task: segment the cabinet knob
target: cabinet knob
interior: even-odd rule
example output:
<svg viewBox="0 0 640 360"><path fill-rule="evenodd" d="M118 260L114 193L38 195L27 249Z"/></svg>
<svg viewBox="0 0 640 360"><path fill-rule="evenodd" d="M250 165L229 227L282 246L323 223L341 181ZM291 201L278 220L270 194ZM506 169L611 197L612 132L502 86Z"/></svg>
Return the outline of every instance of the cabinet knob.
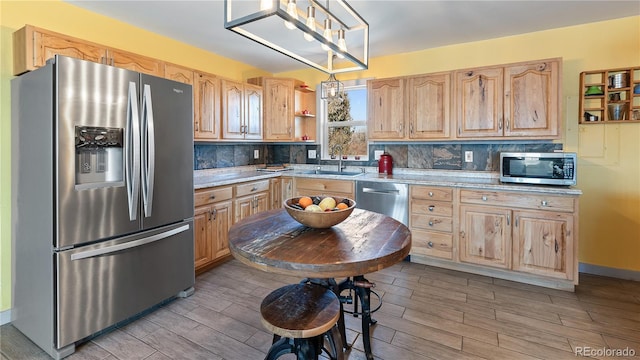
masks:
<svg viewBox="0 0 640 360"><path fill-rule="evenodd" d="M547 205L548 207L548 202L546 200L542 200L541 203L541 205L546 207Z"/></svg>
<svg viewBox="0 0 640 360"><path fill-rule="evenodd" d="M257 187L254 186L251 190L252 192L257 190Z"/></svg>
<svg viewBox="0 0 640 360"><path fill-rule="evenodd" d="M428 194L430 197L433 197L434 193L430 191Z"/></svg>
<svg viewBox="0 0 640 360"><path fill-rule="evenodd" d="M434 226L433 221L429 221L428 224L429 226L433 226L433 224Z"/></svg>
<svg viewBox="0 0 640 360"><path fill-rule="evenodd" d="M433 248L433 242L431 241L430 240L427 244L429 248Z"/></svg>
<svg viewBox="0 0 640 360"><path fill-rule="evenodd" d="M486 195L483 195L482 197L482 201L487 201L488 199Z"/></svg>
<svg viewBox="0 0 640 360"><path fill-rule="evenodd" d="M428 210L432 212L434 211L434 206L432 205L428 207Z"/></svg>
<svg viewBox="0 0 640 360"><path fill-rule="evenodd" d="M215 199L215 195L211 195L210 198L211 199Z"/></svg>

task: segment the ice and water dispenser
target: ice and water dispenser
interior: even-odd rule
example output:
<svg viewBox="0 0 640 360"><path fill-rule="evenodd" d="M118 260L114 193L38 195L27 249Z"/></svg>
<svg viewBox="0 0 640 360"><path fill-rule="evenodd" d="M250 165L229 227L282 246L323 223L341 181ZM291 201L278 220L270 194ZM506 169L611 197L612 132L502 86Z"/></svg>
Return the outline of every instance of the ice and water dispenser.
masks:
<svg viewBox="0 0 640 360"><path fill-rule="evenodd" d="M121 186L124 184L123 129L118 128L81 126L75 126L76 170L76 189L84 189L113 186Z"/></svg>

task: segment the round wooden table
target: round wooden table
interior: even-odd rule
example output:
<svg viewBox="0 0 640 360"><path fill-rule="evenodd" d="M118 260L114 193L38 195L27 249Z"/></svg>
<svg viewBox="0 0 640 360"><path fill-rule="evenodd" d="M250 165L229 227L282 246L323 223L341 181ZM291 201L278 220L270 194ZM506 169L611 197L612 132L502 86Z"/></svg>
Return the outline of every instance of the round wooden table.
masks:
<svg viewBox="0 0 640 360"><path fill-rule="evenodd" d="M370 309L370 283L362 276L393 265L403 260L409 253L411 246L411 233L406 226L390 217L369 211L357 209L342 223L327 229L314 229L302 225L289 216L285 209L276 209L257 214L244 219L233 225L229 232L229 247L233 256L243 263L260 270L303 278L322 279L331 279L345 277L350 278L333 288L338 295L345 288L354 288L362 306L363 342L367 359L374 359L371 353L369 327L375 322L371 320ZM342 315L339 323L341 335L345 339L344 318Z"/></svg>

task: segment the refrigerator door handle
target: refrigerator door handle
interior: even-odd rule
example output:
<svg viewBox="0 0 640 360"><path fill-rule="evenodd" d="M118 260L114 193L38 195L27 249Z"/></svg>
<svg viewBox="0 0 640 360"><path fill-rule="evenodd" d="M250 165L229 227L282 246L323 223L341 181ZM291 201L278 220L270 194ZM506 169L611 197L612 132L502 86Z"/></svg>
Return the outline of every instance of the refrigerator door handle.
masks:
<svg viewBox="0 0 640 360"><path fill-rule="evenodd" d="M139 185L140 163L140 141L138 104L136 82L129 82L127 114L127 122L125 132L125 172L128 203L129 217L130 221L136 220L138 211Z"/></svg>
<svg viewBox="0 0 640 360"><path fill-rule="evenodd" d="M147 244L164 239L177 234L188 230L190 225L186 224L177 228L164 232L140 239L115 245L97 249L80 252L71 255L71 261L78 260L105 255L119 251L141 246Z"/></svg>
<svg viewBox="0 0 640 360"><path fill-rule="evenodd" d="M153 108L151 96L151 90L150 85L145 84L143 93L142 114L143 112L142 125L142 159L143 163L142 170L142 186L144 210L145 217L150 217L152 213L153 192L155 165L155 140L154 125Z"/></svg>

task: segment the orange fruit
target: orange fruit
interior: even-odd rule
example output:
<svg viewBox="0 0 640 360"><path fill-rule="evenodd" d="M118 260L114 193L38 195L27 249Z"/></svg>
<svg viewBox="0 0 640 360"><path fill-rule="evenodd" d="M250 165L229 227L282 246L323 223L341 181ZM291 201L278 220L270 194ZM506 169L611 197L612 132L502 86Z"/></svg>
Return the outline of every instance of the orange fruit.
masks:
<svg viewBox="0 0 640 360"><path fill-rule="evenodd" d="M298 204L303 208L305 208L308 206L313 204L313 200L310 197L304 196L298 200Z"/></svg>
<svg viewBox="0 0 640 360"><path fill-rule="evenodd" d="M336 205L336 208L340 210L343 210L348 208L347 204L341 202Z"/></svg>

